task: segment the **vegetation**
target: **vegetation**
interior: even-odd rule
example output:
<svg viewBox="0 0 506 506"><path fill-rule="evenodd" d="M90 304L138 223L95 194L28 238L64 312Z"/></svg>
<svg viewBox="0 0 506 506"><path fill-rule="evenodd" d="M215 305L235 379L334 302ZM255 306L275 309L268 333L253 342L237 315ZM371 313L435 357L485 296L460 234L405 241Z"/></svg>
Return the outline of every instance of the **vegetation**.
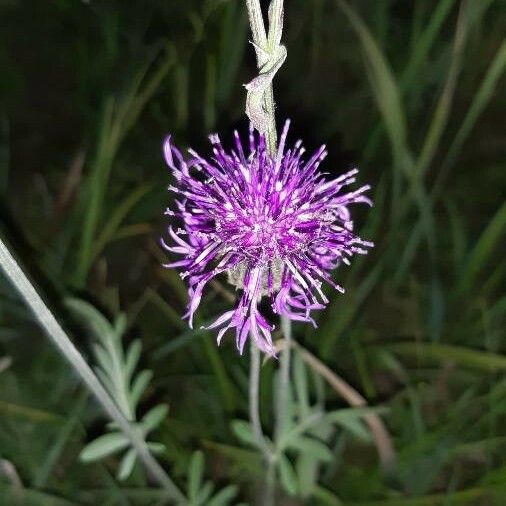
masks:
<svg viewBox="0 0 506 506"><path fill-rule="evenodd" d="M290 407L282 436L277 441L277 504L373 506L503 505L506 497L505 262L504 258L506 169L503 125L506 12L498 0L292 0L286 2L286 24L283 37L289 56L274 80L278 123L288 116L309 150L325 141L330 151L323 169L335 175L357 163L363 180L373 185L374 208L356 219L363 237L376 242L372 253L335 272L347 294L329 291L330 307L317 315L318 329L295 323L291 385L286 393ZM165 190L172 177L162 161L161 141L169 131L182 144L207 154L207 134L215 130L228 140L233 128L246 129L244 84L257 74L244 3L236 0L205 0L132 2L51 0L44 2L1 1L0 54L0 233L118 406L191 505L260 504L265 470L248 418L249 353L239 357L231 338L217 347L212 333L199 328L228 306L234 294L225 279L206 293L194 331L182 319L187 291L177 272L160 267L167 257L158 245L169 219L162 215L172 196ZM65 506L174 504L174 496L147 475L129 442L82 385L74 371L50 343L12 287L0 275L0 504ZM266 435L274 433L278 362L269 359L261 368L260 410Z"/></svg>

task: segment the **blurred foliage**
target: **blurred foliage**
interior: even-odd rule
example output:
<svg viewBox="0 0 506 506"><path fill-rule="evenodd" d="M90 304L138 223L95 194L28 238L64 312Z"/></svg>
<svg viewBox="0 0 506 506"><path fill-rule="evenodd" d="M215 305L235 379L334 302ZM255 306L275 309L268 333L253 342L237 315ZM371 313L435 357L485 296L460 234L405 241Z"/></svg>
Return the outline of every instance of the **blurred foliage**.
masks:
<svg viewBox="0 0 506 506"><path fill-rule="evenodd" d="M373 253L334 273L347 291L345 297L329 292L332 304L318 316L319 329L296 324L293 331L301 348L295 354L290 424L296 438L287 441L280 465L279 504L411 506L462 504L504 505L506 498L505 276L504 239L506 222L505 187L504 89L506 14L502 0L348 0L287 0L285 37L289 57L275 80L278 121L292 117L295 137L302 137L310 150L325 142L331 151L324 170L340 173L353 163L361 166L361 180L373 183L375 206L366 221L357 214L362 236L376 241ZM107 325L124 315L120 337L124 349L141 348L140 363L154 374L134 413L141 421L160 405L168 405L171 412L154 426L155 439L166 448L159 458L196 504L254 503L263 479L259 455L252 447L247 415L248 357L238 357L231 340L216 348L212 334L197 329L229 304L221 285L209 290L193 331L180 319L186 300L185 287L175 271L163 270L158 240L167 225L162 213L171 197L164 191L171 177L161 158L161 138L170 131L178 143L207 153L206 134L218 130L226 140L233 128L246 128L243 86L256 72L244 5L239 0L204 0L135 2L58 0L38 2L0 1L0 227L50 304L91 361L94 339L64 303L70 295L87 301ZM88 466L77 459L84 446L105 433L103 415L35 324L3 278L0 282L0 504L46 505L167 504L167 500L136 465L126 483L115 480L120 459L115 454ZM375 452L382 450L366 422L371 414L383 418L396 450L395 466L383 472ZM275 363L263 365L260 404L266 429L271 428ZM354 405L338 387L340 379L364 400Z"/></svg>

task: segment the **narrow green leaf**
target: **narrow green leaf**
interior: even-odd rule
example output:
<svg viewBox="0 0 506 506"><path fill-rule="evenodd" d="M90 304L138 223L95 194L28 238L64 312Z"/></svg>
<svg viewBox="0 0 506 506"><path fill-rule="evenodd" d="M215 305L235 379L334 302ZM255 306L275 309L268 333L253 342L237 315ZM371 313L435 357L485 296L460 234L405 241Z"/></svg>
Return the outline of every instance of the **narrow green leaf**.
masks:
<svg viewBox="0 0 506 506"><path fill-rule="evenodd" d="M293 361L293 365L295 389L297 400L297 406L299 410L299 418L304 419L308 417L310 407L309 402L309 395L307 375L307 369L302 359L299 354L294 354Z"/></svg>
<svg viewBox="0 0 506 506"><path fill-rule="evenodd" d="M495 246L504 234L506 227L506 204L503 204L489 223L483 232L475 246L469 255L465 269L461 276L457 291L462 291L471 288L481 270L487 264Z"/></svg>
<svg viewBox="0 0 506 506"><path fill-rule="evenodd" d="M79 287L83 285L95 254L94 245L96 239L95 235L102 215L106 190L116 155L123 140L136 121L146 105L153 96L175 61L173 47L169 44L164 49L163 58L149 78L145 78L148 70L157 55L152 55L147 63L142 66L135 79L131 80L128 92L119 101L111 96L106 99L100 131L98 136L99 140L88 186L85 191L84 208L80 211L84 217L84 222L81 228L81 243L79 249L79 259L75 275L75 281Z"/></svg>
<svg viewBox="0 0 506 506"><path fill-rule="evenodd" d="M466 231L464 225L464 221L456 206L449 202L448 201L447 206L452 243L452 255L454 274L457 278L460 278L460 274L464 266L464 260L467 249L467 242Z"/></svg>
<svg viewBox="0 0 506 506"><path fill-rule="evenodd" d="M82 503L78 503L72 500L63 498L53 494L24 487L20 490L16 487L0 482L0 504L8 506L82 506Z"/></svg>
<svg viewBox="0 0 506 506"><path fill-rule="evenodd" d="M130 449L123 457L118 471L117 476L118 480L122 481L127 479L131 474L133 470L135 464L136 458L136 453L134 449Z"/></svg>
<svg viewBox="0 0 506 506"><path fill-rule="evenodd" d="M238 487L235 485L229 485L220 491L210 500L206 506L227 506L236 496L238 492Z"/></svg>
<svg viewBox="0 0 506 506"><path fill-rule="evenodd" d="M210 481L206 481L200 489L197 496L195 500L196 505L207 505L209 499L214 491L214 484Z"/></svg>
<svg viewBox="0 0 506 506"><path fill-rule="evenodd" d="M82 321L93 333L95 338L102 340L114 335L114 330L110 323L94 306L83 300L75 298L67 298L65 301L65 305L79 317Z"/></svg>
<svg viewBox="0 0 506 506"><path fill-rule="evenodd" d="M200 338L205 338L208 332L204 329L189 329L177 337L171 339L150 353L154 361L159 361L165 358L170 354L183 348Z"/></svg>
<svg viewBox="0 0 506 506"><path fill-rule="evenodd" d="M123 373L124 371L125 382L128 384L130 381L135 369L137 365L141 354L142 346L140 339L135 339L130 345L128 349L126 354L126 358Z"/></svg>
<svg viewBox="0 0 506 506"><path fill-rule="evenodd" d="M330 420L334 423L336 423L348 431L360 440L367 442L371 441L370 434L363 421L363 417L368 414L381 412L382 410L378 408L352 408L348 409L343 409L334 411L326 414L324 418L326 420Z"/></svg>
<svg viewBox="0 0 506 506"><path fill-rule="evenodd" d="M97 366L93 368L94 371L102 384L109 393L113 396L116 394L116 390L114 385L111 379L107 373L101 368Z"/></svg>
<svg viewBox="0 0 506 506"><path fill-rule="evenodd" d="M70 437L77 429L82 418L89 396L88 391L84 391L79 394L72 408L65 423L61 428L55 440L51 444L43 462L38 467L34 481L34 486L38 488L44 488L61 456Z"/></svg>
<svg viewBox="0 0 506 506"><path fill-rule="evenodd" d="M433 46L441 29L452 10L455 0L440 0L436 4L429 21L425 24L424 29L417 41L414 48L410 53L410 60L403 73L400 82L402 90L414 90L413 82L418 78L421 65L425 62L430 50Z"/></svg>
<svg viewBox="0 0 506 506"><path fill-rule="evenodd" d="M149 442L148 441L147 446L152 453L157 454L161 454L166 451L167 448L164 444L156 442Z"/></svg>
<svg viewBox="0 0 506 506"><path fill-rule="evenodd" d="M487 503L494 506L502 506L503 499L506 495L506 487L503 483L499 485L489 485L456 491L450 494L446 492L439 494L427 495L420 497L412 497L414 498L403 497L373 501L362 501L351 503L346 503L355 506L435 506L458 505L467 506L477 504ZM334 504L332 503L321 503L324 504ZM336 506L340 504L336 502Z"/></svg>
<svg viewBox="0 0 506 506"><path fill-rule="evenodd" d="M95 461L117 452L129 446L129 440L121 433L108 433L110 434L105 434L99 437L87 445L85 447L81 452L78 458L83 462L90 462Z"/></svg>
<svg viewBox="0 0 506 506"><path fill-rule="evenodd" d="M282 454L279 458L279 467L280 479L283 486L288 494L293 495L297 495L297 477L292 464L286 455Z"/></svg>
<svg viewBox="0 0 506 506"><path fill-rule="evenodd" d="M287 447L298 450L302 454L306 454L324 462L329 462L333 460L333 456L332 452L328 449L326 445L320 441L312 438L299 436L287 441Z"/></svg>
<svg viewBox="0 0 506 506"><path fill-rule="evenodd" d="M127 324L127 318L125 314L123 313L119 313L116 317L116 319L113 326L114 327L115 335L122 337L126 330Z"/></svg>
<svg viewBox="0 0 506 506"><path fill-rule="evenodd" d="M473 100L452 143L449 148L445 159L442 165L443 168L447 168L453 164L464 143L470 134L480 115L494 95L494 91L498 83L506 68L506 42L503 42L498 50L483 79L478 90L474 95Z"/></svg>
<svg viewBox="0 0 506 506"><path fill-rule="evenodd" d="M206 440L203 444L212 451L231 459L235 464L243 470L255 476L263 476L261 461L262 463L262 458L258 451L230 445L217 443L212 441Z"/></svg>
<svg viewBox="0 0 506 506"><path fill-rule="evenodd" d="M202 483L204 468L204 457L202 451L195 451L191 459L188 471L188 497L191 503L195 503Z"/></svg>
<svg viewBox="0 0 506 506"><path fill-rule="evenodd" d="M409 95L412 100L416 100L418 94L423 91L423 87L413 86L413 81L417 79L420 74L421 68L426 61L430 51L438 40L437 37L451 12L456 0L440 0L435 7L429 21L424 23L423 31L417 39L415 44L409 55L409 60L399 79L399 89L403 96ZM380 145L381 135L382 131L381 124L378 124L371 135L364 151L364 158L369 161L373 153L375 153Z"/></svg>
<svg viewBox="0 0 506 506"><path fill-rule="evenodd" d="M244 443L250 445L256 446L256 440L253 433L250 423L242 420L233 420L231 423L232 430L239 440Z"/></svg>
<svg viewBox="0 0 506 506"><path fill-rule="evenodd" d="M399 164L402 162L407 149L406 121L401 99L395 79L385 58L369 30L360 17L345 0L337 0L337 4L347 17L361 44L368 69L368 75L371 80L371 85L384 120L394 153L394 158L398 160Z"/></svg>
<svg viewBox="0 0 506 506"><path fill-rule="evenodd" d="M102 229L100 233L94 242L92 260L100 255L100 254L108 244L108 243L112 241L117 231L129 213L148 192L152 187L149 185L142 185L137 188L115 207L114 211Z"/></svg>
<svg viewBox="0 0 506 506"><path fill-rule="evenodd" d="M236 404L236 398L234 386L228 375L222 356L217 350L214 342L214 338L208 333L206 333L201 340L203 347L208 358L219 387L220 388L227 411L234 411Z"/></svg>
<svg viewBox="0 0 506 506"><path fill-rule="evenodd" d="M296 465L296 469L298 480L298 486L299 492L303 498L308 498L313 492L314 487L317 482L319 465L318 461L319 460L308 454L301 454L297 456Z"/></svg>
<svg viewBox="0 0 506 506"><path fill-rule="evenodd" d="M317 504L321 504L321 506L342 506L343 502L336 496L331 492L324 488L317 485L314 490L313 497L318 500ZM377 505L380 506L380 504Z"/></svg>
<svg viewBox="0 0 506 506"><path fill-rule="evenodd" d="M152 371L148 370L144 370L139 372L133 381L131 390L129 394L130 405L134 411L142 395L151 381L153 375Z"/></svg>
<svg viewBox="0 0 506 506"><path fill-rule="evenodd" d="M417 357L418 360L423 358L440 360L453 361L463 366L490 371L502 371L506 370L506 357L502 355L457 346L434 343L413 342L409 343L396 343L386 344L387 349L398 354Z"/></svg>
<svg viewBox="0 0 506 506"><path fill-rule="evenodd" d="M168 405L161 404L154 407L143 416L141 423L145 431L149 432L153 430L167 417L168 411Z"/></svg>
<svg viewBox="0 0 506 506"><path fill-rule="evenodd" d="M111 133L113 129L113 122L115 106L115 98L108 95L104 101L99 128L97 145L95 154L91 163L91 172L88 178L86 187L84 191L85 198L82 199L82 207L80 211L83 221L79 229L81 243L78 250L79 257L74 275L76 286L81 286L85 283L91 261L93 246L93 242L98 220L100 219L103 197L117 147L111 140Z"/></svg>
<svg viewBox="0 0 506 506"><path fill-rule="evenodd" d="M147 288L146 293L147 300L154 304L169 321L171 325L184 332L185 333L189 330L188 326L182 319L180 311L175 309L163 298L155 291L151 288ZM156 351L151 354L155 357L160 352ZM200 330L205 333L205 329L190 329L191 330ZM169 341L171 343L178 338L174 338Z"/></svg>
<svg viewBox="0 0 506 506"><path fill-rule="evenodd" d="M101 343L94 343L92 346L93 354L95 355L97 363L100 367L107 375L112 372L113 368L112 360L108 352Z"/></svg>
<svg viewBox="0 0 506 506"><path fill-rule="evenodd" d="M356 418L350 417L337 417L334 421L339 425L349 432L358 439L365 442L370 442L371 440L370 434L362 421Z"/></svg>
<svg viewBox="0 0 506 506"><path fill-rule="evenodd" d="M464 50L468 27L467 4L463 3L461 6L456 26L452 51L447 78L442 92L435 109L427 130L422 148L417 160L414 170L418 177L423 177L435 155L448 120L452 105L458 78L462 64L462 54Z"/></svg>

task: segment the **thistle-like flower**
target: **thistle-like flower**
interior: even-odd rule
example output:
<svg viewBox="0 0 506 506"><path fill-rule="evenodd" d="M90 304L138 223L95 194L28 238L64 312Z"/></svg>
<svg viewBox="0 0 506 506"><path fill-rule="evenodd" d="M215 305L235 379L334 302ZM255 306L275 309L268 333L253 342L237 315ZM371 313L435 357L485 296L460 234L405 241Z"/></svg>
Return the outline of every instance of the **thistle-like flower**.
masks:
<svg viewBox="0 0 506 506"><path fill-rule="evenodd" d="M169 234L173 241L170 245L162 241L163 247L173 253L182 255L182 259L165 266L182 268L181 278L189 280L189 301L186 315L191 325L206 283L221 273L227 273L229 282L242 292L235 307L221 315L207 328L218 329L218 345L228 329L235 329L236 345L241 354L249 334L260 350L271 355L275 353L271 333L274 328L259 310L260 299L267 297L274 312L290 319L315 323L310 314L312 310L324 308L328 300L322 289L323 280L342 293L344 289L332 280L330 272L342 262L348 264L353 254L365 254L372 243L363 240L354 234L348 206L355 203L372 203L364 194L370 188L366 185L348 193L342 189L355 182L356 168L334 179L328 179L317 169L328 153L324 145L305 162L302 157L305 151L299 139L293 149L284 150L289 126L288 120L284 127L276 155L268 154L264 136L249 129L249 154L245 153L239 135L235 132L235 148L226 152L217 135L210 135L214 156L208 161L190 148L187 162L167 137L164 144L165 158L177 181L177 185L168 188L177 195L174 210L167 209L166 215L177 217L183 225L175 230L169 226Z"/></svg>

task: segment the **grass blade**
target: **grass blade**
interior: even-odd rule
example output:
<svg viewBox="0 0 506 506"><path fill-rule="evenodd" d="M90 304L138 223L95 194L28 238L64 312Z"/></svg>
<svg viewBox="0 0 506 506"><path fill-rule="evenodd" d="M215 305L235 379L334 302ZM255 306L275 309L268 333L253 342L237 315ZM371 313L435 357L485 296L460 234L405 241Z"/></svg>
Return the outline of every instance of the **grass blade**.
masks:
<svg viewBox="0 0 506 506"><path fill-rule="evenodd" d="M451 62L446 82L443 90L435 110L426 135L424 143L414 169L415 173L418 177L422 178L433 159L445 128L447 124L452 105L458 77L461 68L462 58L466 37L468 27L467 2L463 1L460 7L452 52Z"/></svg>
<svg viewBox="0 0 506 506"><path fill-rule="evenodd" d="M142 185L130 194L118 205L108 221L95 241L92 257L92 261L98 256L106 246L115 236L115 235L123 221L128 214L135 206L148 192L152 187L149 185Z"/></svg>
<svg viewBox="0 0 506 506"><path fill-rule="evenodd" d="M434 343L414 342L383 344L382 346L393 352L401 355L438 360L452 361L467 367L489 371L502 371L506 370L506 357L502 355L457 346Z"/></svg>
<svg viewBox="0 0 506 506"><path fill-rule="evenodd" d="M459 281L457 292L462 292L471 288L481 270L486 265L495 245L498 243L506 228L506 204L503 204L489 223L483 232L477 243L469 255L465 269Z"/></svg>
<svg viewBox="0 0 506 506"><path fill-rule="evenodd" d="M83 392L78 398L68 418L60 431L56 440L51 446L46 458L38 470L34 480L34 484L36 488L45 488L45 487L56 464L65 446L65 445L72 433L81 421L83 412L88 398L88 392Z"/></svg>
<svg viewBox="0 0 506 506"><path fill-rule="evenodd" d="M506 68L506 42L503 42L487 70L478 90L474 96L473 100L452 143L449 148L441 168L434 190L438 192L442 184L443 179L447 176L449 168L454 164L461 149L468 137L482 112L493 97L497 85Z"/></svg>

